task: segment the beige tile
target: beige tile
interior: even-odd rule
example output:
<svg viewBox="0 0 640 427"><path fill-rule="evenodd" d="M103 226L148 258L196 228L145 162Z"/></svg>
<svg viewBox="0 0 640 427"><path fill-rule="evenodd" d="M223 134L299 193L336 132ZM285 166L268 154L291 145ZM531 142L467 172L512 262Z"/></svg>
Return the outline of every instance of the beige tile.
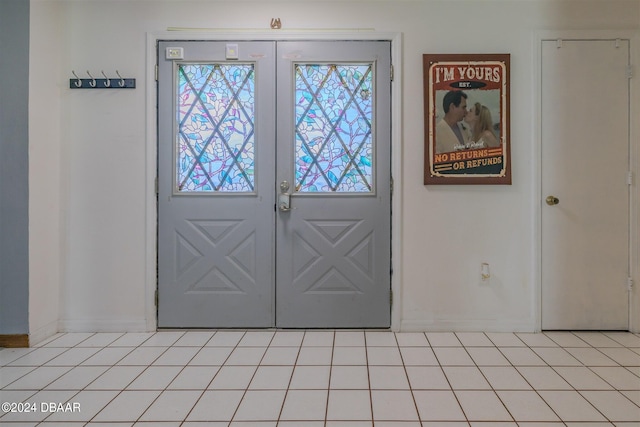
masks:
<svg viewBox="0 0 640 427"><path fill-rule="evenodd" d="M327 411L327 420L331 421L372 420L370 390L330 390L329 395Z"/></svg>
<svg viewBox="0 0 640 427"><path fill-rule="evenodd" d="M402 333L398 332L400 333L396 333L396 338L399 346L404 347L424 347L429 346L429 342L428 342L424 333L414 333L408 332Z"/></svg>
<svg viewBox="0 0 640 427"><path fill-rule="evenodd" d="M365 347L334 347L333 352L333 357L332 361L333 365L367 365L367 355Z"/></svg>
<svg viewBox="0 0 640 427"><path fill-rule="evenodd" d="M560 346L565 348L568 347L589 347L589 344L571 332L564 332L560 331L558 332L545 332L544 334L553 341Z"/></svg>
<svg viewBox="0 0 640 427"><path fill-rule="evenodd" d="M630 367L635 366L640 366L640 354L637 353L627 348L600 348L599 350L613 360L622 366Z"/></svg>
<svg viewBox="0 0 640 427"><path fill-rule="evenodd" d="M330 389L369 389L369 379L367 366L333 366L331 370Z"/></svg>
<svg viewBox="0 0 640 427"><path fill-rule="evenodd" d="M550 366L580 366L583 364L579 361L568 352L564 349L559 347L537 347L532 349L536 354Z"/></svg>
<svg viewBox="0 0 640 427"><path fill-rule="evenodd" d="M486 333L487 337L498 347L523 347L525 346L524 342L517 337L515 333Z"/></svg>
<svg viewBox="0 0 640 427"><path fill-rule="evenodd" d="M463 345L457 337L455 333L449 332L427 332L426 336L429 342L432 347L459 347Z"/></svg>
<svg viewBox="0 0 640 427"><path fill-rule="evenodd" d="M576 390L607 390L613 388L591 369L583 366L577 367L555 367L554 370L560 375Z"/></svg>
<svg viewBox="0 0 640 427"><path fill-rule="evenodd" d="M334 345L338 347L349 346L349 347L360 346L365 346L365 335L363 331L336 331L334 339Z"/></svg>
<svg viewBox="0 0 640 427"><path fill-rule="evenodd" d="M479 366L510 366L509 362L497 348L493 347L467 347L466 349L469 354L475 363Z"/></svg>
<svg viewBox="0 0 640 427"><path fill-rule="evenodd" d="M519 422L533 422L537 421L544 422L559 422L560 420L542 398L534 391L498 391L497 393L500 399L506 407L515 420Z"/></svg>
<svg viewBox="0 0 640 427"><path fill-rule="evenodd" d="M483 374L494 390L531 390L532 388L529 384L519 372L517 369L512 366L506 366L502 367L479 367Z"/></svg>
<svg viewBox="0 0 640 427"><path fill-rule="evenodd" d="M209 386L209 389L242 390L247 388L257 368L256 366L222 366Z"/></svg>
<svg viewBox="0 0 640 427"><path fill-rule="evenodd" d="M332 365L333 347L305 347L303 346L300 350L296 364L297 365ZM364 349L362 349L363 353L364 355Z"/></svg>
<svg viewBox="0 0 640 427"><path fill-rule="evenodd" d="M304 337L302 344L303 347L332 347L334 342L334 331L306 331Z"/></svg>
<svg viewBox="0 0 640 427"><path fill-rule="evenodd" d="M220 368L216 366L187 366L178 374L168 387L168 389L179 390L203 390L207 388Z"/></svg>
<svg viewBox="0 0 640 427"><path fill-rule="evenodd" d="M571 421L576 422L606 421L602 414L595 409L589 402L576 391L539 391L540 395L561 419L566 422Z"/></svg>
<svg viewBox="0 0 640 427"><path fill-rule="evenodd" d="M140 421L150 421L159 422L174 421L179 422L184 420L203 393L199 391L171 390L169 391L164 391L143 414L140 418Z"/></svg>
<svg viewBox="0 0 640 427"><path fill-rule="evenodd" d="M237 346L240 341L243 337L245 333L244 331L217 331L210 340L206 344L207 347L233 347Z"/></svg>
<svg viewBox="0 0 640 427"><path fill-rule="evenodd" d="M500 350L503 354L509 361L512 365L517 366L546 366L546 363L534 352L528 348L518 348L507 347L505 348L500 348Z"/></svg>
<svg viewBox="0 0 640 427"><path fill-rule="evenodd" d="M305 334L304 332L282 331L277 331L273 339L270 344L271 347L297 347L301 346Z"/></svg>
<svg viewBox="0 0 640 427"><path fill-rule="evenodd" d="M413 400L411 392L400 390L372 390L371 393L374 420L403 421L416 421L419 419L416 407Z"/></svg>
<svg viewBox="0 0 640 427"><path fill-rule="evenodd" d="M439 422L450 421L463 421L466 419L456 397L452 391L428 390L430 391L414 391L414 397L421 421L435 421Z"/></svg>
<svg viewBox="0 0 640 427"><path fill-rule="evenodd" d="M400 352L398 347L367 347L367 360L369 365L402 365L403 363Z"/></svg>
<svg viewBox="0 0 640 427"><path fill-rule="evenodd" d="M433 350L440 365L445 366L475 366L475 364L464 348L444 347L434 347Z"/></svg>
<svg viewBox="0 0 640 427"><path fill-rule="evenodd" d="M155 365L164 365L166 366L171 365L176 366L180 365L183 366L188 364L194 357L200 349L199 347L171 347L156 359L153 363Z"/></svg>
<svg viewBox="0 0 640 427"><path fill-rule="evenodd" d="M611 421L620 422L640 422L640 408L618 391L584 391L580 393L585 398L607 418Z"/></svg>
<svg viewBox="0 0 640 427"><path fill-rule="evenodd" d="M462 344L466 347L493 347L494 345L492 341L484 333L478 332L457 332L455 334Z"/></svg>
<svg viewBox="0 0 640 427"><path fill-rule="evenodd" d="M211 331L187 331L183 336L179 338L175 345L176 346L201 347L207 344L207 343L213 336L215 332Z"/></svg>
<svg viewBox="0 0 640 427"><path fill-rule="evenodd" d="M574 389L555 371L549 367L517 367L517 369L520 373L531 385L534 389L541 390L569 390Z"/></svg>
<svg viewBox="0 0 640 427"><path fill-rule="evenodd" d="M556 347L559 345L543 333L516 333L516 336L525 343L528 347Z"/></svg>
<svg viewBox="0 0 640 427"><path fill-rule="evenodd" d="M176 377L180 372L182 368L178 366L150 366L135 379L131 384L127 386L127 389L132 390L164 390Z"/></svg>
<svg viewBox="0 0 640 427"><path fill-rule="evenodd" d="M303 366L297 365L294 370L289 389L329 389L329 384L331 366Z"/></svg>
<svg viewBox="0 0 640 427"><path fill-rule="evenodd" d="M371 389L388 390L409 390L409 384L404 366L370 366L369 371L370 385Z"/></svg>
<svg viewBox="0 0 640 427"><path fill-rule="evenodd" d="M280 418L282 420L324 420L327 406L328 390L288 390Z"/></svg>
<svg viewBox="0 0 640 427"><path fill-rule="evenodd" d="M145 370L145 366L113 366L85 388L92 390L122 390L133 381L139 375Z"/></svg>
<svg viewBox="0 0 640 427"><path fill-rule="evenodd" d="M299 347L269 347L263 357L260 363L262 365L288 365L293 366L296 362L299 350Z"/></svg>
<svg viewBox="0 0 640 427"><path fill-rule="evenodd" d="M159 395L162 391L139 391L123 391L119 394L101 411L100 411L92 421L101 422L110 421L108 422L137 420L147 409Z"/></svg>
<svg viewBox="0 0 640 427"><path fill-rule="evenodd" d="M268 391L258 390L247 390L241 402L233 419L235 421L266 421L277 420L281 411L286 392L285 390L272 390Z"/></svg>
<svg viewBox="0 0 640 427"><path fill-rule="evenodd" d="M460 390L454 391L466 416L469 421L513 421L513 419L502 403L493 391L471 391Z"/></svg>
<svg viewBox="0 0 640 427"><path fill-rule="evenodd" d="M414 390L450 390L451 388L449 383L443 372L442 368L438 366L428 367L430 366L408 366L406 369L411 388Z"/></svg>
<svg viewBox="0 0 640 427"><path fill-rule="evenodd" d="M240 347L265 347L269 345L275 334L275 332L271 331L247 331L237 345Z"/></svg>
<svg viewBox="0 0 640 427"><path fill-rule="evenodd" d="M255 373L248 389L277 390L286 390L289 386L289 385L293 371L293 366L260 366Z"/></svg>
<svg viewBox="0 0 640 427"><path fill-rule="evenodd" d="M243 365L247 366L258 365L262 359L266 351L266 347L238 347L234 349L225 362L225 365Z"/></svg>
<svg viewBox="0 0 640 427"><path fill-rule="evenodd" d="M590 345L594 347L621 347L622 345L604 334L599 332L578 331L580 332L574 332L574 334L586 342Z"/></svg>
<svg viewBox="0 0 640 427"><path fill-rule="evenodd" d="M189 363L190 365L213 366L220 366L224 364L232 353L233 349L232 347L204 347L191 359Z"/></svg>
<svg viewBox="0 0 640 427"><path fill-rule="evenodd" d="M438 362L432 348L428 347L401 347L400 349L401 355L403 362L406 366L438 366Z"/></svg>
<svg viewBox="0 0 640 427"><path fill-rule="evenodd" d="M366 331L365 333L366 345L376 347L384 347L388 346L395 347L398 345L394 333L388 332Z"/></svg>
<svg viewBox="0 0 640 427"><path fill-rule="evenodd" d="M613 360L599 350L594 348L566 348L566 350L583 364L586 366L618 366L618 364Z"/></svg>
<svg viewBox="0 0 640 427"><path fill-rule="evenodd" d="M453 366L454 367L444 366L443 370L453 390L486 390L491 389L491 387L481 372L477 367Z"/></svg>
<svg viewBox="0 0 640 427"><path fill-rule="evenodd" d="M234 414L244 394L244 390L213 390L205 392L189 414L186 419L188 421L214 422L219 421L230 421Z"/></svg>

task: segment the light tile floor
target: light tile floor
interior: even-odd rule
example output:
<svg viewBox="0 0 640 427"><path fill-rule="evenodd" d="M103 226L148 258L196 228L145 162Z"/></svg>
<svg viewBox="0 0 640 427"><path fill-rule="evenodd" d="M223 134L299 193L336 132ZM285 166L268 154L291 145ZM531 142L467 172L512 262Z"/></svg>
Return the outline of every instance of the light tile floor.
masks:
<svg viewBox="0 0 640 427"><path fill-rule="evenodd" d="M130 426L189 427L344 427L573 426L640 426L640 336L624 332L481 333L396 333L385 331L166 331L154 333L66 333L57 335L35 347L26 349L0 349L0 426L77 426L124 427Z"/></svg>

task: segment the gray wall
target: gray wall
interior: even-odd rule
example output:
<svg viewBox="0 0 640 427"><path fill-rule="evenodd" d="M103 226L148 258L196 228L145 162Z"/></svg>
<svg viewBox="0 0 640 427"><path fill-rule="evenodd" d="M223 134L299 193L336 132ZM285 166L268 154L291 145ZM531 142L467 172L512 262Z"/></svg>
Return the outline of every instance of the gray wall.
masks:
<svg viewBox="0 0 640 427"><path fill-rule="evenodd" d="M0 72L0 334L28 334L29 271L28 234L28 112L29 24L30 4L29 0L0 0Z"/></svg>

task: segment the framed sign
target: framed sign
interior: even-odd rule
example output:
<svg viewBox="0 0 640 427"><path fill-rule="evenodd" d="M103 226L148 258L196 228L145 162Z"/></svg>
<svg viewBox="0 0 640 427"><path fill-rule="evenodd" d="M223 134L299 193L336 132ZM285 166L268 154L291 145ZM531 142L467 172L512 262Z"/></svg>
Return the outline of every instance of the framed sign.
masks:
<svg viewBox="0 0 640 427"><path fill-rule="evenodd" d="M509 121L509 54L423 54L425 135L424 184L511 184Z"/></svg>

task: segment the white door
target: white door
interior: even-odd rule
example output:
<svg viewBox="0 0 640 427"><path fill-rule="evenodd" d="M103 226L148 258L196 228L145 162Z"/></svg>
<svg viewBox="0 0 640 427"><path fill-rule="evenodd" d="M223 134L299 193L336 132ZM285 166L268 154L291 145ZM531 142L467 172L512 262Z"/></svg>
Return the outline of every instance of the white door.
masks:
<svg viewBox="0 0 640 427"><path fill-rule="evenodd" d="M390 327L390 42L159 42L158 123L158 323L159 327Z"/></svg>
<svg viewBox="0 0 640 427"><path fill-rule="evenodd" d="M607 330L628 330L628 304L627 279L629 275L629 83L627 75L630 48L628 40L555 40L542 42L542 184L542 329Z"/></svg>

